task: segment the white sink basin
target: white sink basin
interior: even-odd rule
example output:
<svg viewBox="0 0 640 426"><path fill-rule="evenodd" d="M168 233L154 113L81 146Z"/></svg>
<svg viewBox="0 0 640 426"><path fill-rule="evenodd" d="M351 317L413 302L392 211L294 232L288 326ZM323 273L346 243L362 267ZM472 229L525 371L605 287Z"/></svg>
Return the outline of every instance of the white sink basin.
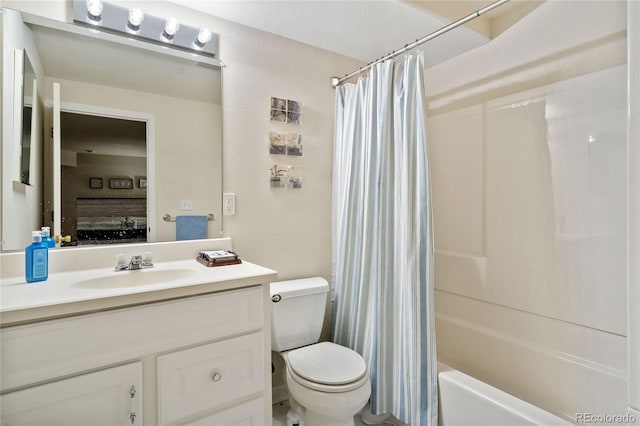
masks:
<svg viewBox="0 0 640 426"><path fill-rule="evenodd" d="M90 279L73 284L74 287L99 289L120 288L166 283L184 279L195 272L189 269L170 269L166 270L156 269L141 269L143 270L123 271L115 271L109 276Z"/></svg>

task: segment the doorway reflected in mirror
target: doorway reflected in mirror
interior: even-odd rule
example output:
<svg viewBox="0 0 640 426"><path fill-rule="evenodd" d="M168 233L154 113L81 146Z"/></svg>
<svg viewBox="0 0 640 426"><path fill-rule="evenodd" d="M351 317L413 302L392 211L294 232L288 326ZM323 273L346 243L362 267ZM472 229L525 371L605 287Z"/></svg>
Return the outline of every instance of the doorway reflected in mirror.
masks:
<svg viewBox="0 0 640 426"><path fill-rule="evenodd" d="M109 244L147 241L147 189L133 185L133 176L147 176L147 140L146 123L142 121L69 112L61 112L61 134L62 228L63 235L71 235L72 241L68 245Z"/></svg>

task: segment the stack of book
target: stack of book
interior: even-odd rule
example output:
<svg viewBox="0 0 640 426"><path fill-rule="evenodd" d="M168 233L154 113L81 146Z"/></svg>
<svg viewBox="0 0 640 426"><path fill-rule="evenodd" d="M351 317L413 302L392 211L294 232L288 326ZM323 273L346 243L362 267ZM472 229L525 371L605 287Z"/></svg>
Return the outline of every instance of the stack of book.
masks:
<svg viewBox="0 0 640 426"><path fill-rule="evenodd" d="M235 252L224 250L206 250L204 251L200 251L196 260L206 266L210 267L230 265L243 263Z"/></svg>

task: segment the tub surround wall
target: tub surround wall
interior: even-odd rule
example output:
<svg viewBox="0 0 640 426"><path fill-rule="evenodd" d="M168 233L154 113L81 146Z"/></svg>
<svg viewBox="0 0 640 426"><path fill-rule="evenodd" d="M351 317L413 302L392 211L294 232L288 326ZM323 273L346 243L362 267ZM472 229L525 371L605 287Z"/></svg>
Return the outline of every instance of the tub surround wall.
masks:
<svg viewBox="0 0 640 426"><path fill-rule="evenodd" d="M529 404L459 371L457 371L439 362L438 369L439 403L439 416L438 420L439 426L460 426L464 425L485 426L537 425L554 426L568 426L572 424L539 408Z"/></svg>
<svg viewBox="0 0 640 426"><path fill-rule="evenodd" d="M626 2L546 2L485 46L427 70L436 257L436 329L439 360L544 409L573 421L580 412L623 414L626 410L627 380L626 267ZM565 31L570 16L573 31Z"/></svg>
<svg viewBox="0 0 640 426"><path fill-rule="evenodd" d="M628 135L629 195L628 218L640 218L640 2L630 1L628 5L628 42L629 104L629 124ZM630 412L640 419L640 223L636 220L629 220L628 255L628 332L629 340L628 349L629 371L629 406L633 408Z"/></svg>

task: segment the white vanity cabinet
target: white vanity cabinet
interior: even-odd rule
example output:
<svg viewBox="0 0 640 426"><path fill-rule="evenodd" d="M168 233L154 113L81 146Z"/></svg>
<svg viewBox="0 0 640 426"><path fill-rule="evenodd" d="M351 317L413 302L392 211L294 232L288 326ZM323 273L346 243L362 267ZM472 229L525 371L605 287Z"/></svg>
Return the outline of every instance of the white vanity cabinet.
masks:
<svg viewBox="0 0 640 426"><path fill-rule="evenodd" d="M184 424L213 425L236 424L271 424L270 367L270 324L268 283L236 289L211 293L3 328L0 332L2 375L0 381L2 392L0 399L2 425L36 424L67 425ZM136 391L134 397L129 396L132 388Z"/></svg>

